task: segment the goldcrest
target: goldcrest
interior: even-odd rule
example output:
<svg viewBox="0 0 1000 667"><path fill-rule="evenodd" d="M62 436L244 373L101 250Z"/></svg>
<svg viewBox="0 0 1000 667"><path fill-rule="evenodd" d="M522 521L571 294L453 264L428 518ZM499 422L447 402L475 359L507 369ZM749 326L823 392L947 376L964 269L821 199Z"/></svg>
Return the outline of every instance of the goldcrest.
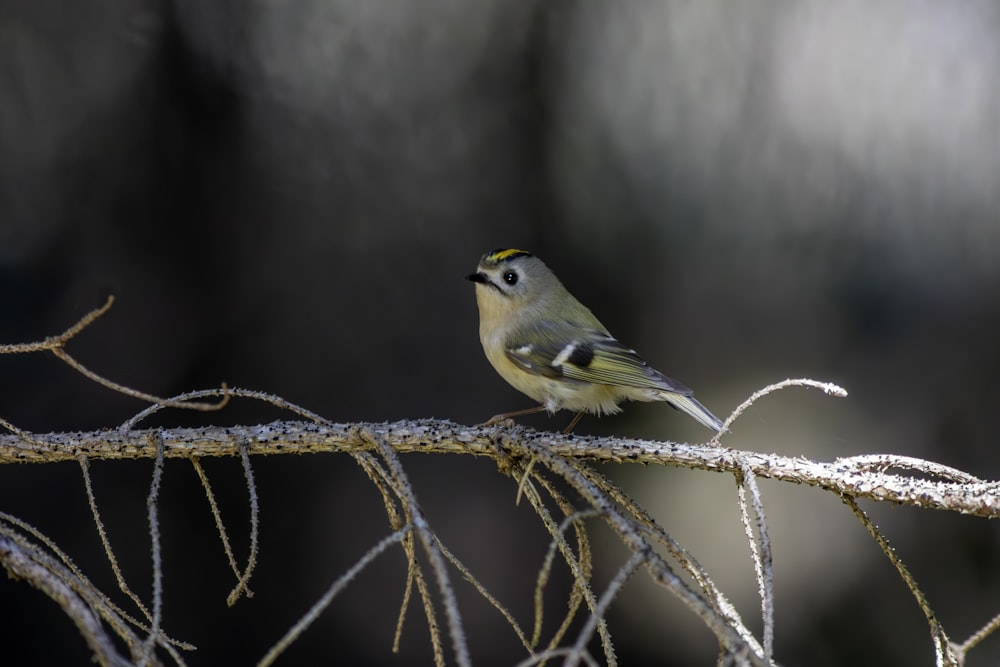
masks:
<svg viewBox="0 0 1000 667"><path fill-rule="evenodd" d="M550 269L538 258L523 250L501 249L483 254L476 272L466 277L474 282L480 318L479 335L486 357L501 377L516 389L539 403L538 407L497 415L490 422L517 415L566 409L578 413L565 431L570 431L584 413L611 414L621 411L619 404L625 400L646 401L665 401L715 432L721 430L722 422L693 397L692 390L652 368L634 351L614 338L591 311L569 293Z"/></svg>

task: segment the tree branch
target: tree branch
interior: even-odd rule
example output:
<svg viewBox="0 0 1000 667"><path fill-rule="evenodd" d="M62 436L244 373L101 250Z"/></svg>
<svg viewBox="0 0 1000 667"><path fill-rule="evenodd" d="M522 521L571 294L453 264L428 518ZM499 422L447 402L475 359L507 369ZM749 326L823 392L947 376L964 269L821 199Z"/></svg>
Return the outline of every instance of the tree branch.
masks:
<svg viewBox="0 0 1000 667"><path fill-rule="evenodd" d="M442 420L409 420L378 424L334 424L277 396L247 390L211 389L163 399L119 385L86 369L63 350L66 344L109 309L112 299L61 334L35 343L0 346L0 354L50 351L78 372L108 388L152 403L118 428L84 433L30 434L0 418L9 435L0 435L0 463L43 463L72 460L80 462L95 524L121 590L133 601L146 622L136 620L110 602L50 539L15 517L0 512L0 564L53 598L78 625L99 664L158 664L156 649L164 649L178 666L184 663L178 651L194 648L165 636L162 630L162 580L157 508L164 458L191 459L206 490L220 536L237 581L229 603L245 590L257 557L257 498L249 456L266 454L349 453L380 491L393 534L374 546L348 570L264 658L265 665L278 656L375 557L399 542L409 569L398 623L396 644L414 584L423 602L436 664L446 664L436 604L415 545L420 543L437 584L456 663L471 664L470 652L446 561L451 562L510 623L530 655L524 664L538 664L561 655L570 663L597 664L586 648L597 631L608 665L618 663L603 613L634 572L641 567L703 620L719 641L719 664L774 666L773 566L769 532L756 482L760 476L836 492L849 505L894 564L928 619L939 665L962 665L969 649L1000 625L999 615L962 644L951 642L911 575L855 501L862 498L988 517L1000 516L1000 482L988 482L949 466L904 456L872 454L826 462L733 449L720 444L740 415L762 396L788 386L810 386L834 396L846 396L846 391L834 384L794 378L761 388L731 413L719 435L703 445L628 439L568 436L531 430L509 424L470 427ZM424 516L398 455L414 452L487 456L519 485L552 537L552 546L538 577L535 630L530 642L515 620L449 551ZM764 629L760 642L697 561L643 509L585 461L668 465L733 474L739 485L740 507L758 578ZM147 505L153 548L152 563L154 583L152 611L126 586L100 518L88 471L90 459L156 459ZM240 456L251 496L250 557L242 573L236 565L211 488L198 459L222 456ZM248 426L139 429L139 423L163 408L218 409L234 396L261 400L290 411L302 420ZM632 555L597 598L592 579L594 568L585 518L601 521L616 533ZM558 553L574 577L566 615L547 648L539 650L542 593ZM591 610L573 648L559 646L583 606ZM118 654L104 624L130 649L131 661ZM582 509L556 486L561 479L585 502ZM563 516L561 523L547 506L543 491ZM572 529L576 539L576 551L563 534ZM221 397L216 404L194 400ZM674 573L674 561L687 577Z"/></svg>
<svg viewBox="0 0 1000 667"><path fill-rule="evenodd" d="M871 460L840 459L830 462L739 450L721 446L553 434L519 427L459 425L445 420L404 420L390 423L321 424L299 421L280 421L262 425L168 429L32 434L29 441L18 435L0 436L0 463L39 463L74 460L82 456L91 460L153 458L156 454L151 438L161 438L166 458L240 456L240 445L246 445L248 455L353 452L373 450L372 442L364 433L380 438L398 453L447 453L530 458L532 448L541 445L556 455L583 460L659 464L737 474L749 472L756 476L817 487L852 496L925 508L948 510L984 517L1000 517L1000 483L980 481L968 474L963 481L952 481L960 473L932 462L907 459L905 468L922 476L894 473L871 465ZM947 479L942 477L942 469L951 471ZM895 466L891 458L885 457L886 465Z"/></svg>

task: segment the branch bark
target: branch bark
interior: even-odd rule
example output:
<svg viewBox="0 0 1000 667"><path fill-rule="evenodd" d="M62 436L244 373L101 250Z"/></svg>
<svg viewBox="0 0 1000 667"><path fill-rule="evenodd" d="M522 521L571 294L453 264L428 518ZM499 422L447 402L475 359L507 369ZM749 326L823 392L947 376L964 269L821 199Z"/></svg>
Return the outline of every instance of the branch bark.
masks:
<svg viewBox="0 0 1000 667"><path fill-rule="evenodd" d="M79 459L136 459L156 457L156 448L149 443L161 441L166 458L240 456L240 446L252 455L359 452L372 450L372 434L400 453L468 454L493 457L531 458L531 448L542 445L555 454L580 460L667 465L737 474L750 471L756 476L822 488L848 496L987 517L1000 517L1000 482L988 482L930 461L869 456L828 462L734 449L714 443L694 444L553 434L519 427L462 425L444 420L405 420L388 423L324 424L301 421L281 421L260 425L165 429L123 430L0 436L0 464L56 462Z"/></svg>

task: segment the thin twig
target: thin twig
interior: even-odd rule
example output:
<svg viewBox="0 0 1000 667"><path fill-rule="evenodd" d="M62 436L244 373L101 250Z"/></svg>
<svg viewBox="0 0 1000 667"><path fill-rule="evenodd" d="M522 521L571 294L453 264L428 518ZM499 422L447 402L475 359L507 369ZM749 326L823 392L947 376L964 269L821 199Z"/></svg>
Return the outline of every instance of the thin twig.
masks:
<svg viewBox="0 0 1000 667"><path fill-rule="evenodd" d="M748 471L737 476L739 503L741 518L748 541L754 566L760 597L763 628L763 644L765 656L769 661L773 661L774 625L773 562L772 552L763 505L755 476ZM750 495L757 529L757 538L755 539L746 499L748 490Z"/></svg>
<svg viewBox="0 0 1000 667"><path fill-rule="evenodd" d="M842 499L864 526L896 569L920 607L927 620L934 645L938 665L947 665L951 667L959 667L961 662L954 652L953 647L944 630L916 582L886 538L852 497L842 494Z"/></svg>
<svg viewBox="0 0 1000 667"><path fill-rule="evenodd" d="M745 652L753 665L763 666L769 664L762 656L762 648L757 645L750 632L744 628L736 629L733 625L733 619L720 617L712 603L702 595L691 589L656 553L649 553L646 564L654 579L663 585L689 607L714 633L722 646L729 652ZM631 520L620 513L600 490L576 471L570 463L543 447L530 447L531 451L547 466L567 481L596 509L607 516L609 526L614 530L633 553L651 551L641 532L632 525Z"/></svg>
<svg viewBox="0 0 1000 667"><path fill-rule="evenodd" d="M211 484L203 467L197 457L190 457L190 461L206 494L207 501L215 523L217 532L222 542L224 551L232 571L237 580L241 579L241 574L233 552L223 520ZM243 586L248 598L253 596L252 590Z"/></svg>
<svg viewBox="0 0 1000 667"><path fill-rule="evenodd" d="M696 559L671 536L638 504L608 479L582 463L567 459L566 464L572 466L602 494L622 508L626 520L634 530L651 537L655 541L666 548L669 553L692 578L700 590L700 594L689 590L688 586L672 572L665 562L656 557L647 564L655 581L668 588L679 587L678 592L682 597L693 596L686 602L693 605L698 598L712 610L706 612L721 619L743 638L746 646L756 646L756 640L743 622L739 614Z"/></svg>
<svg viewBox="0 0 1000 667"><path fill-rule="evenodd" d="M0 560L11 576L26 580L57 602L64 612L74 621L93 653L95 659L100 665L108 667L123 667L130 666L131 662L117 652L114 642L90 608L65 582L65 577L73 576L66 572L63 577L54 576L50 569L40 564L20 546L5 536L0 535Z"/></svg>
<svg viewBox="0 0 1000 667"><path fill-rule="evenodd" d="M161 404L176 408L203 411L213 411L221 409L228 403L229 399L225 393L225 384L222 385L223 394L222 400L215 404L188 402L173 402L114 382L88 369L66 352L64 346L71 340L109 310L114 302L114 296L110 294L104 305L85 314L79 321L57 336L49 337L42 341L30 343L0 345L0 354L19 354L43 351L49 351L69 366L89 379L116 392L149 402Z"/></svg>
<svg viewBox="0 0 1000 667"><path fill-rule="evenodd" d="M587 644L590 640L599 621L604 618L611 603L634 573L637 568L645 562L649 551L636 551L615 575L600 598L597 606L581 629L578 639L574 646L575 653L571 654L565 663L570 667L575 667Z"/></svg>
<svg viewBox="0 0 1000 667"><path fill-rule="evenodd" d="M153 617L141 600L131 589L126 582L109 539L97 504L96 497L93 490L88 458L80 456L79 461L83 475L85 490L94 523L99 537L120 590L130 598L149 623Z"/></svg>
<svg viewBox="0 0 1000 667"><path fill-rule="evenodd" d="M59 335L48 337L42 341L29 343L0 345L0 354L18 354L49 350L61 347L109 310L113 304L115 299L113 295L109 295L104 305L88 312L77 322Z"/></svg>
<svg viewBox="0 0 1000 667"><path fill-rule="evenodd" d="M148 406L119 426L118 431L127 432L135 429L139 422L161 410L172 407L176 404L189 405L193 404L196 399L214 397L227 400L235 397L248 398L261 401L289 411L317 424L331 424L328 420L304 408L273 394L254 390L242 389L235 389L224 386L222 387L186 392Z"/></svg>
<svg viewBox="0 0 1000 667"><path fill-rule="evenodd" d="M845 467L851 467L860 471L873 471L881 473L894 469L919 472L923 474L938 477L945 481L963 484L983 484L984 480L965 472L949 466L913 457L890 454L872 454L855 456L836 459L835 464Z"/></svg>
<svg viewBox="0 0 1000 667"><path fill-rule="evenodd" d="M247 449L244 445L241 449L241 460L247 487L250 509L250 541L248 559L244 571L238 575L238 582L227 597L227 606L233 606L238 599L241 591L245 591L248 598L253 596L247 585L256 565L258 554L259 528L259 501L249 456Z"/></svg>
<svg viewBox="0 0 1000 667"><path fill-rule="evenodd" d="M470 569L451 552L439 538L435 540L442 553L487 602L498 611L511 627L524 647L530 652L532 648L525 633L509 611L496 598L473 574Z"/></svg>
<svg viewBox="0 0 1000 667"><path fill-rule="evenodd" d="M336 580L322 597L303 615L268 652L258 663L258 667L268 667L310 626L329 605L336 596L363 570L378 556L394 544L399 542L413 529L412 525L408 525L384 538L367 552L350 568Z"/></svg>
<svg viewBox="0 0 1000 667"><path fill-rule="evenodd" d="M722 429L709 441L716 444L724 434L728 431L730 426L751 406L759 399L769 394L782 389L795 386L816 388L831 396L842 398L847 397L848 393L844 388L830 382L822 382L810 379L802 378L798 379L787 379L767 386L755 392L735 409L724 422Z"/></svg>
<svg viewBox="0 0 1000 667"><path fill-rule="evenodd" d="M117 606L86 577L64 551L59 548L53 541L29 524L6 513L0 512L0 533L19 544L33 555L34 560L58 577L90 605L134 651L138 651L139 641L127 626L131 625L148 632L149 626L132 617ZM193 645L166 637L161 633L163 645L179 665L184 664L174 647L186 650L195 650ZM43 544L54 556L49 556L30 541L29 537ZM18 531L12 530L10 526L15 527Z"/></svg>
<svg viewBox="0 0 1000 667"><path fill-rule="evenodd" d="M566 516L558 526L550 527L551 518L546 514L540 516L546 524L552 538L538 574L535 590L535 628L532 642L533 646L537 644L541 630L542 616L543 591L550 575L557 550L562 554L574 577L574 585L568 610L561 625L550 640L548 648L554 650L568 630L582 599L586 601L592 616L598 608L599 602L590 585L589 558L574 558L564 534L568 527L573 526L578 535L586 533L580 528L585 519L601 516L600 512L593 509L570 512L570 507L561 507ZM601 633L602 643L609 665L616 664L617 662L603 616L598 616L598 628Z"/></svg>
<svg viewBox="0 0 1000 667"><path fill-rule="evenodd" d="M155 662L154 651L155 646L159 640L162 621L163 583L161 540L158 511L159 507L159 494L164 464L162 443L161 439L153 437L153 445L157 451L147 503L149 530L151 541L151 551L153 583L152 588L152 613L148 637L144 645L144 659L150 663Z"/></svg>
<svg viewBox="0 0 1000 667"><path fill-rule="evenodd" d="M548 648L554 649L568 631L581 602L585 602L589 611L597 608L597 599L590 585L591 565L589 542L579 519L584 517L554 486L551 481L535 471L534 476L539 485L547 491L566 518L557 524L534 490L527 495L544 526L552 538L552 542L558 549L573 576L573 586L569 603L562 623L550 639ZM535 626L531 645L536 646L541 633L542 613L542 589L547 581L554 557L547 555L539 572L535 590ZM598 628L608 665L616 665L617 661L606 623L602 618ZM579 547L579 556L575 555L564 536L565 526L573 525Z"/></svg>
<svg viewBox="0 0 1000 667"><path fill-rule="evenodd" d="M17 427L7 420L0 418L0 427L4 428L25 442L43 448L46 446L44 442L35 439L31 433Z"/></svg>
<svg viewBox="0 0 1000 667"><path fill-rule="evenodd" d="M579 651L574 648L560 648L550 649L534 655L529 658L518 663L516 667L531 667L535 665L539 665L556 658L564 657L568 658L575 657L586 663L588 667L599 667L597 660L586 651Z"/></svg>
<svg viewBox="0 0 1000 667"><path fill-rule="evenodd" d="M397 619L392 648L394 653L398 653L406 614L412 595L413 588L416 586L427 622L435 665L443 667L445 661L441 633L429 588L416 554L412 531L401 542L407 567L407 578ZM396 482L389 473L370 452L356 452L351 454L380 492L391 528L399 529L405 522L397 507L397 500L401 500L401 494L395 491Z"/></svg>
<svg viewBox="0 0 1000 667"><path fill-rule="evenodd" d="M53 354L75 370L89 379L113 391L147 402L158 404L177 409L187 409L206 412L220 410L228 404L229 400L228 396L225 392L225 384L222 385L223 397L218 403L192 403L176 402L128 387L101 376L83 365L70 355L61 347L55 347L50 350Z"/></svg>
<svg viewBox="0 0 1000 667"><path fill-rule="evenodd" d="M362 437L373 442L389 469L396 483L394 487L397 493L402 493L400 498L410 515L414 528L423 546L436 578L446 615L456 661L462 667L471 667L471 660L454 591L450 583L442 554L436 547L433 532L417 503L411 486L395 451L382 439L369 432L362 432Z"/></svg>
<svg viewBox="0 0 1000 667"><path fill-rule="evenodd" d="M960 652L960 657L964 658L965 655L974 647L1000 627L1000 614L997 614L991 620L962 643L955 646L955 649Z"/></svg>
<svg viewBox="0 0 1000 667"><path fill-rule="evenodd" d="M622 508L631 519L635 527L649 535L658 543L667 549L670 554L691 577L710 601L715 601L717 612L729 604L723 604L724 596L698 561L649 515L647 511L609 479L589 467L577 464L575 468L589 481L596 486L610 499Z"/></svg>

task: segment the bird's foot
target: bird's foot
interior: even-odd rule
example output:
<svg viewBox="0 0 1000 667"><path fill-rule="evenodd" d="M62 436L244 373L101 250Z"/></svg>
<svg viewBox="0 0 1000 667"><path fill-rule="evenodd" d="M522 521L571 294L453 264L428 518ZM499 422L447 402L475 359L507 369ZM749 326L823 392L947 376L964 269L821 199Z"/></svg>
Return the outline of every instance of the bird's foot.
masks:
<svg viewBox="0 0 1000 667"><path fill-rule="evenodd" d="M501 414L495 415L485 422L479 425L483 427L497 426L499 425L508 428L513 428L517 423L505 413Z"/></svg>

